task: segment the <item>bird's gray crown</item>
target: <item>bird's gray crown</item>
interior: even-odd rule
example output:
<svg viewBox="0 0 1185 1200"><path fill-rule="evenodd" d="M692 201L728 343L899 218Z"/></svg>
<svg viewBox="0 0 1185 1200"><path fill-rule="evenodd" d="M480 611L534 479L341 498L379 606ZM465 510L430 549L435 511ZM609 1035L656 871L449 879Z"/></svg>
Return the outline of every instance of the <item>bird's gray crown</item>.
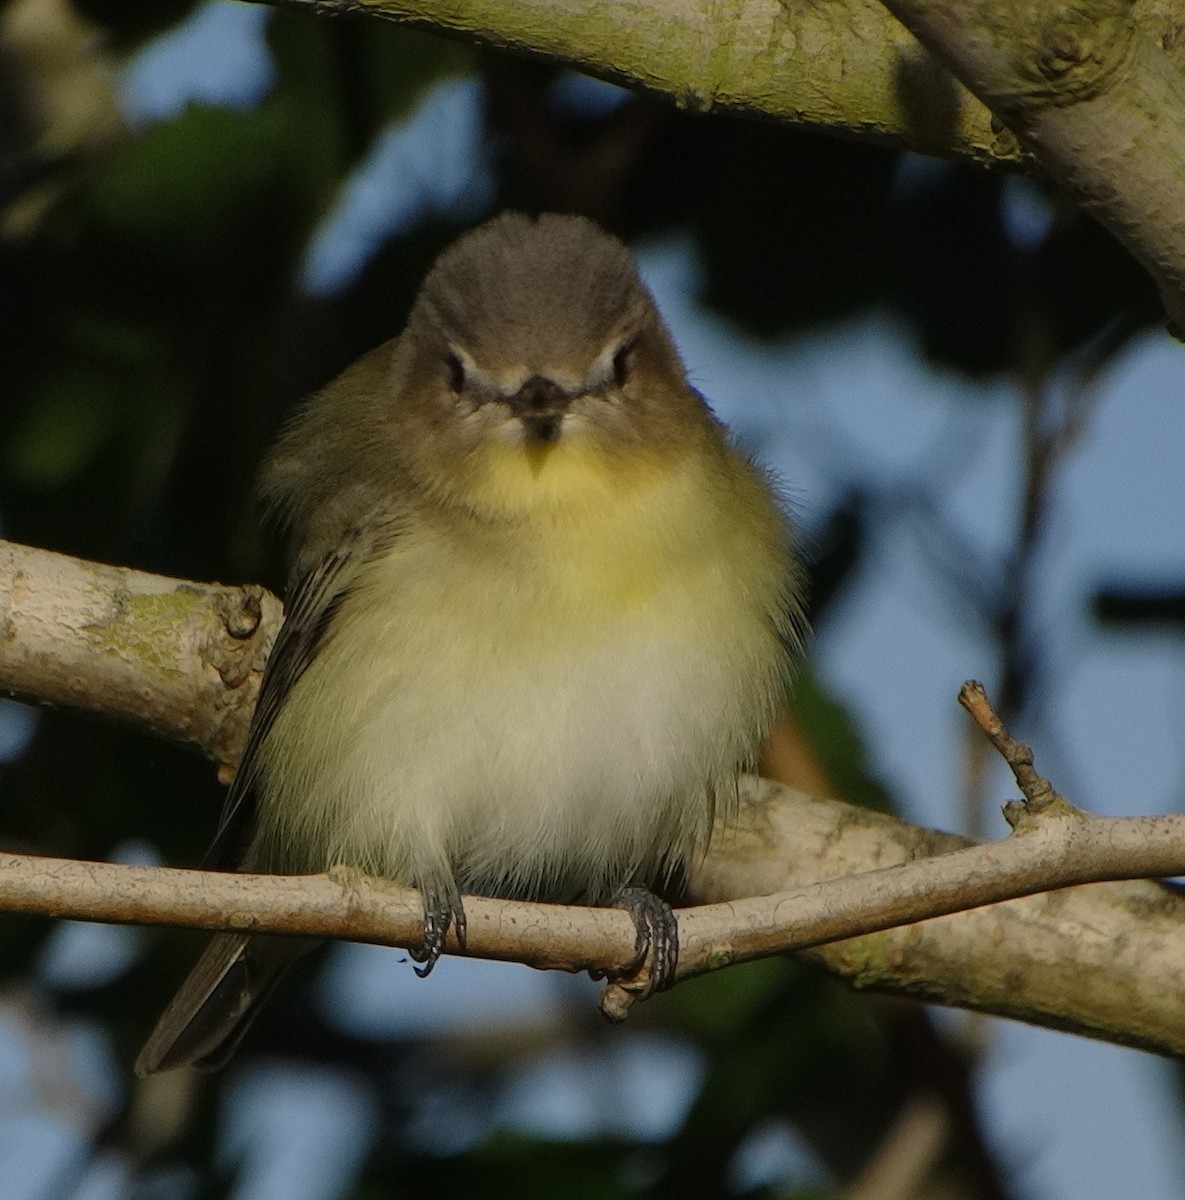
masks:
<svg viewBox="0 0 1185 1200"><path fill-rule="evenodd" d="M425 282L408 324L421 337L437 337L485 370L498 372L519 367L526 374L555 374L557 366L579 375L602 353L613 338L634 336L653 314L652 303L623 244L582 217L546 214L536 219L511 212L467 234L441 255Z"/></svg>

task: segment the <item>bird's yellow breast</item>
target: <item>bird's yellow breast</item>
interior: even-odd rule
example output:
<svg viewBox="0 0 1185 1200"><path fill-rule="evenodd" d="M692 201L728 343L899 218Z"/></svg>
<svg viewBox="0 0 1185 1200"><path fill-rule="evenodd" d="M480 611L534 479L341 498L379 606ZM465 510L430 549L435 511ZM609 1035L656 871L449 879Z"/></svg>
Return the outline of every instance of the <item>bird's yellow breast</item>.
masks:
<svg viewBox="0 0 1185 1200"><path fill-rule="evenodd" d="M476 533L464 553L515 564L530 577L541 623L552 624L575 612L592 627L662 599L673 624L692 615L697 626L710 614L735 608L738 580L760 579L760 589L779 586L779 573L784 568L781 521L770 498L743 461L729 452L721 472L701 456L682 457L649 450L609 449L587 438L569 437L549 445L493 444L484 450L483 469L475 485L488 509L504 517L501 523Z"/></svg>

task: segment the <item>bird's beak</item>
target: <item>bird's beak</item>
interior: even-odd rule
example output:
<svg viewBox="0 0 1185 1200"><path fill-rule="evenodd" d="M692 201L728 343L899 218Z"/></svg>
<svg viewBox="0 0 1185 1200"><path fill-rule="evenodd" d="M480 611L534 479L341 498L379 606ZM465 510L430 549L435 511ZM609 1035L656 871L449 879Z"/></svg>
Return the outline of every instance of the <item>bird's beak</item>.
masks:
<svg viewBox="0 0 1185 1200"><path fill-rule="evenodd" d="M506 399L510 409L520 420L531 438L546 443L558 440L563 418L569 407L571 396L554 381L543 376L535 375L525 381L517 391Z"/></svg>

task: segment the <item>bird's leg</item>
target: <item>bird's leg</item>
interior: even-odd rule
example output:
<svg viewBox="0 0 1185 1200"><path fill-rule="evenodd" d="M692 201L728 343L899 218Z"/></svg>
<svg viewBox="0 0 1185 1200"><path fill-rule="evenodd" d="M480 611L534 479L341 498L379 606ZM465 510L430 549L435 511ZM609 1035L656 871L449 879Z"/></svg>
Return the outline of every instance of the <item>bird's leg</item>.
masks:
<svg viewBox="0 0 1185 1200"><path fill-rule="evenodd" d="M450 923L454 929L457 941L461 948L465 946L467 933L466 918L460 894L454 882L450 881L447 885L435 884L421 888L424 909L423 942L419 950L409 950L409 954L415 963L422 964L413 968L421 979L429 974L443 952Z"/></svg>
<svg viewBox="0 0 1185 1200"><path fill-rule="evenodd" d="M636 943L636 958L625 970L607 973L611 979L620 981L635 975L649 954L649 971L647 981L639 995L639 999L647 999L655 992L665 989L673 983L678 963L678 925L670 905L647 888L636 883L622 887L609 902L609 906L626 909L633 918L637 932Z"/></svg>

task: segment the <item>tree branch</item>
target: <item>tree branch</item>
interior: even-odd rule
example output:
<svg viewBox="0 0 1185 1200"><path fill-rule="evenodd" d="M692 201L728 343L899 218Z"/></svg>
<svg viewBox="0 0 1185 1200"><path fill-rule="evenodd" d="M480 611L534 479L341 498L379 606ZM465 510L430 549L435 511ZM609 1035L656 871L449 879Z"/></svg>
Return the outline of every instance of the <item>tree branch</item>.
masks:
<svg viewBox="0 0 1185 1200"><path fill-rule="evenodd" d="M760 957L797 950L1086 880L1106 880L1185 872L1185 816L1106 818L1048 813L1000 842L807 884L784 892L679 911L680 979ZM0 857L0 910L123 924L156 924L325 937L411 948L419 946L424 926L420 893L347 871L315 876L236 875L9 855ZM621 972L633 960L633 920L620 910L539 905L471 897L464 901L470 934L463 950L450 934L449 952L527 964L548 970ZM1060 994L1054 1012L1026 1008L1007 927L1015 914L992 909L996 932L986 940L997 972L1009 978L1008 1014L1170 1054L1185 1052L1185 1007L1178 984L1185 958L1180 931L1185 911L1178 897L1175 935L1154 955L1139 952L1137 969L1119 980L1128 1004L1137 995L1136 1010L1114 1009L1106 1022L1096 1018L1100 997ZM626 984L609 984L601 1004L608 1015L620 1020L645 980L644 971ZM976 978L964 978L964 1004L995 1010L974 993ZM850 975L861 950L846 945L834 948ZM1068 929L1064 904L1057 917L1064 939L1083 935ZM1119 943L1106 944L1107 963L1113 966ZM752 781L759 790L790 790ZM1030 948L1048 956L1049 943Z"/></svg>
<svg viewBox="0 0 1185 1200"><path fill-rule="evenodd" d="M1155 278L1174 329L1185 337L1185 80L1175 51L1180 40L1181 22L1147 21L1153 7L1126 0L1079 0L1071 5L1054 0L883 0L884 4L968 87L1012 129L1045 171L1124 243Z"/></svg>
<svg viewBox="0 0 1185 1200"><path fill-rule="evenodd" d="M237 762L255 704L259 678L282 617L281 601L259 586L236 588L181 581L73 558L0 540L0 694L16 699L79 708L118 718L155 734L192 745L221 765Z"/></svg>
<svg viewBox="0 0 1185 1200"><path fill-rule="evenodd" d="M1185 896L1177 888L1145 879L1072 887L806 950L805 954L854 987L980 1011L1164 1053L1185 1053L1185 994L1179 984L1185 970ZM745 796L736 832L717 841L692 876L690 900L707 905L743 894L783 892L829 880L859 877L855 873L958 851L971 845L966 839L913 826L876 812L796 792L766 781L755 781ZM1106 841L1111 831L1095 818L1055 820L1046 837L1075 839L1083 825L1104 868L1112 857ZM1183 851L1179 816L1160 819L1139 818L1148 837L1176 839L1175 856ZM997 849L1008 855L1018 833L1003 842L979 847L990 867Z"/></svg>
<svg viewBox="0 0 1185 1200"><path fill-rule="evenodd" d="M1036 816L1056 804L1066 805L1065 800L1055 792L1048 780L1035 771L1032 748L1011 736L988 699L983 685L976 681L967 681L960 690L959 701L1007 763L1024 797L1024 810ZM1022 815L1010 803L1005 809L1005 815L1014 829L1019 823Z"/></svg>
<svg viewBox="0 0 1185 1200"><path fill-rule="evenodd" d="M606 9L572 0L472 0L464 5L417 0L255 0L315 14L367 13L491 46L540 55L612 81L666 95L682 107L702 111L726 109L853 135L877 138L915 151L966 158L987 165L1023 166L1029 154L980 101L948 72L945 55L933 56L876 0L826 0L804 4L773 0L744 0L724 7L709 0L634 0ZM1158 49L1171 67L1180 64L1185 42L1178 33L1185 22L1178 0L1112 1L1124 6L1144 48ZM1162 62L1144 57L1137 70L1150 69L1147 90L1165 99L1173 87ZM1165 110L1152 108L1153 119Z"/></svg>
<svg viewBox="0 0 1185 1200"><path fill-rule="evenodd" d="M735 900L679 911L680 979L767 955L795 951L1081 881L1185 872L1185 816L1111 819L1048 813L1000 843L969 847L899 865L816 882L773 895ZM115 923L149 923L223 930L341 938L409 948L420 946L423 906L417 892L345 870L329 875L298 877L215 873L0 854L0 910ZM634 958L634 922L624 911L553 906L467 897L468 939L463 949L450 933L448 952L525 963L542 969L624 971ZM1133 1028L1117 1030L1120 1040L1169 1053L1185 1052L1185 1009L1175 985L1185 954L1178 953L1171 965L1171 1015L1158 1035ZM645 981L644 970L627 983L609 985L602 1005L608 1015L620 1020ZM1058 1012L1062 1025L1102 1036L1104 1030L1079 1021L1070 1003ZM1000 937L988 939L996 956L1009 959Z"/></svg>
<svg viewBox="0 0 1185 1200"><path fill-rule="evenodd" d="M875 0L842 0L783 5L777 0L744 0L724 7L710 0L635 0L610 7L573 0L473 0L463 5L426 0L260 0L313 13L366 13L491 46L540 55L610 81L667 96L682 108L698 111L722 109L767 116L822 129L884 140L926 153L952 155L984 163L1017 165L1026 158L1009 131L993 130L991 113L943 69Z"/></svg>
<svg viewBox="0 0 1185 1200"><path fill-rule="evenodd" d="M992 165L1025 165L1031 154L1045 171L1123 242L1156 279L1173 331L1185 331L1185 211L1179 179L1185 141L1184 21L1173 0L1091 0L1069 5L1053 0L885 0L834 0L802 5L784 0L744 0L724 7L709 0L634 0L607 10L575 0L475 0L463 6L416 0L264 0L315 13L366 13L495 46L541 55L604 78L667 95L682 107L699 111L722 108L884 141L925 153L957 156Z"/></svg>

